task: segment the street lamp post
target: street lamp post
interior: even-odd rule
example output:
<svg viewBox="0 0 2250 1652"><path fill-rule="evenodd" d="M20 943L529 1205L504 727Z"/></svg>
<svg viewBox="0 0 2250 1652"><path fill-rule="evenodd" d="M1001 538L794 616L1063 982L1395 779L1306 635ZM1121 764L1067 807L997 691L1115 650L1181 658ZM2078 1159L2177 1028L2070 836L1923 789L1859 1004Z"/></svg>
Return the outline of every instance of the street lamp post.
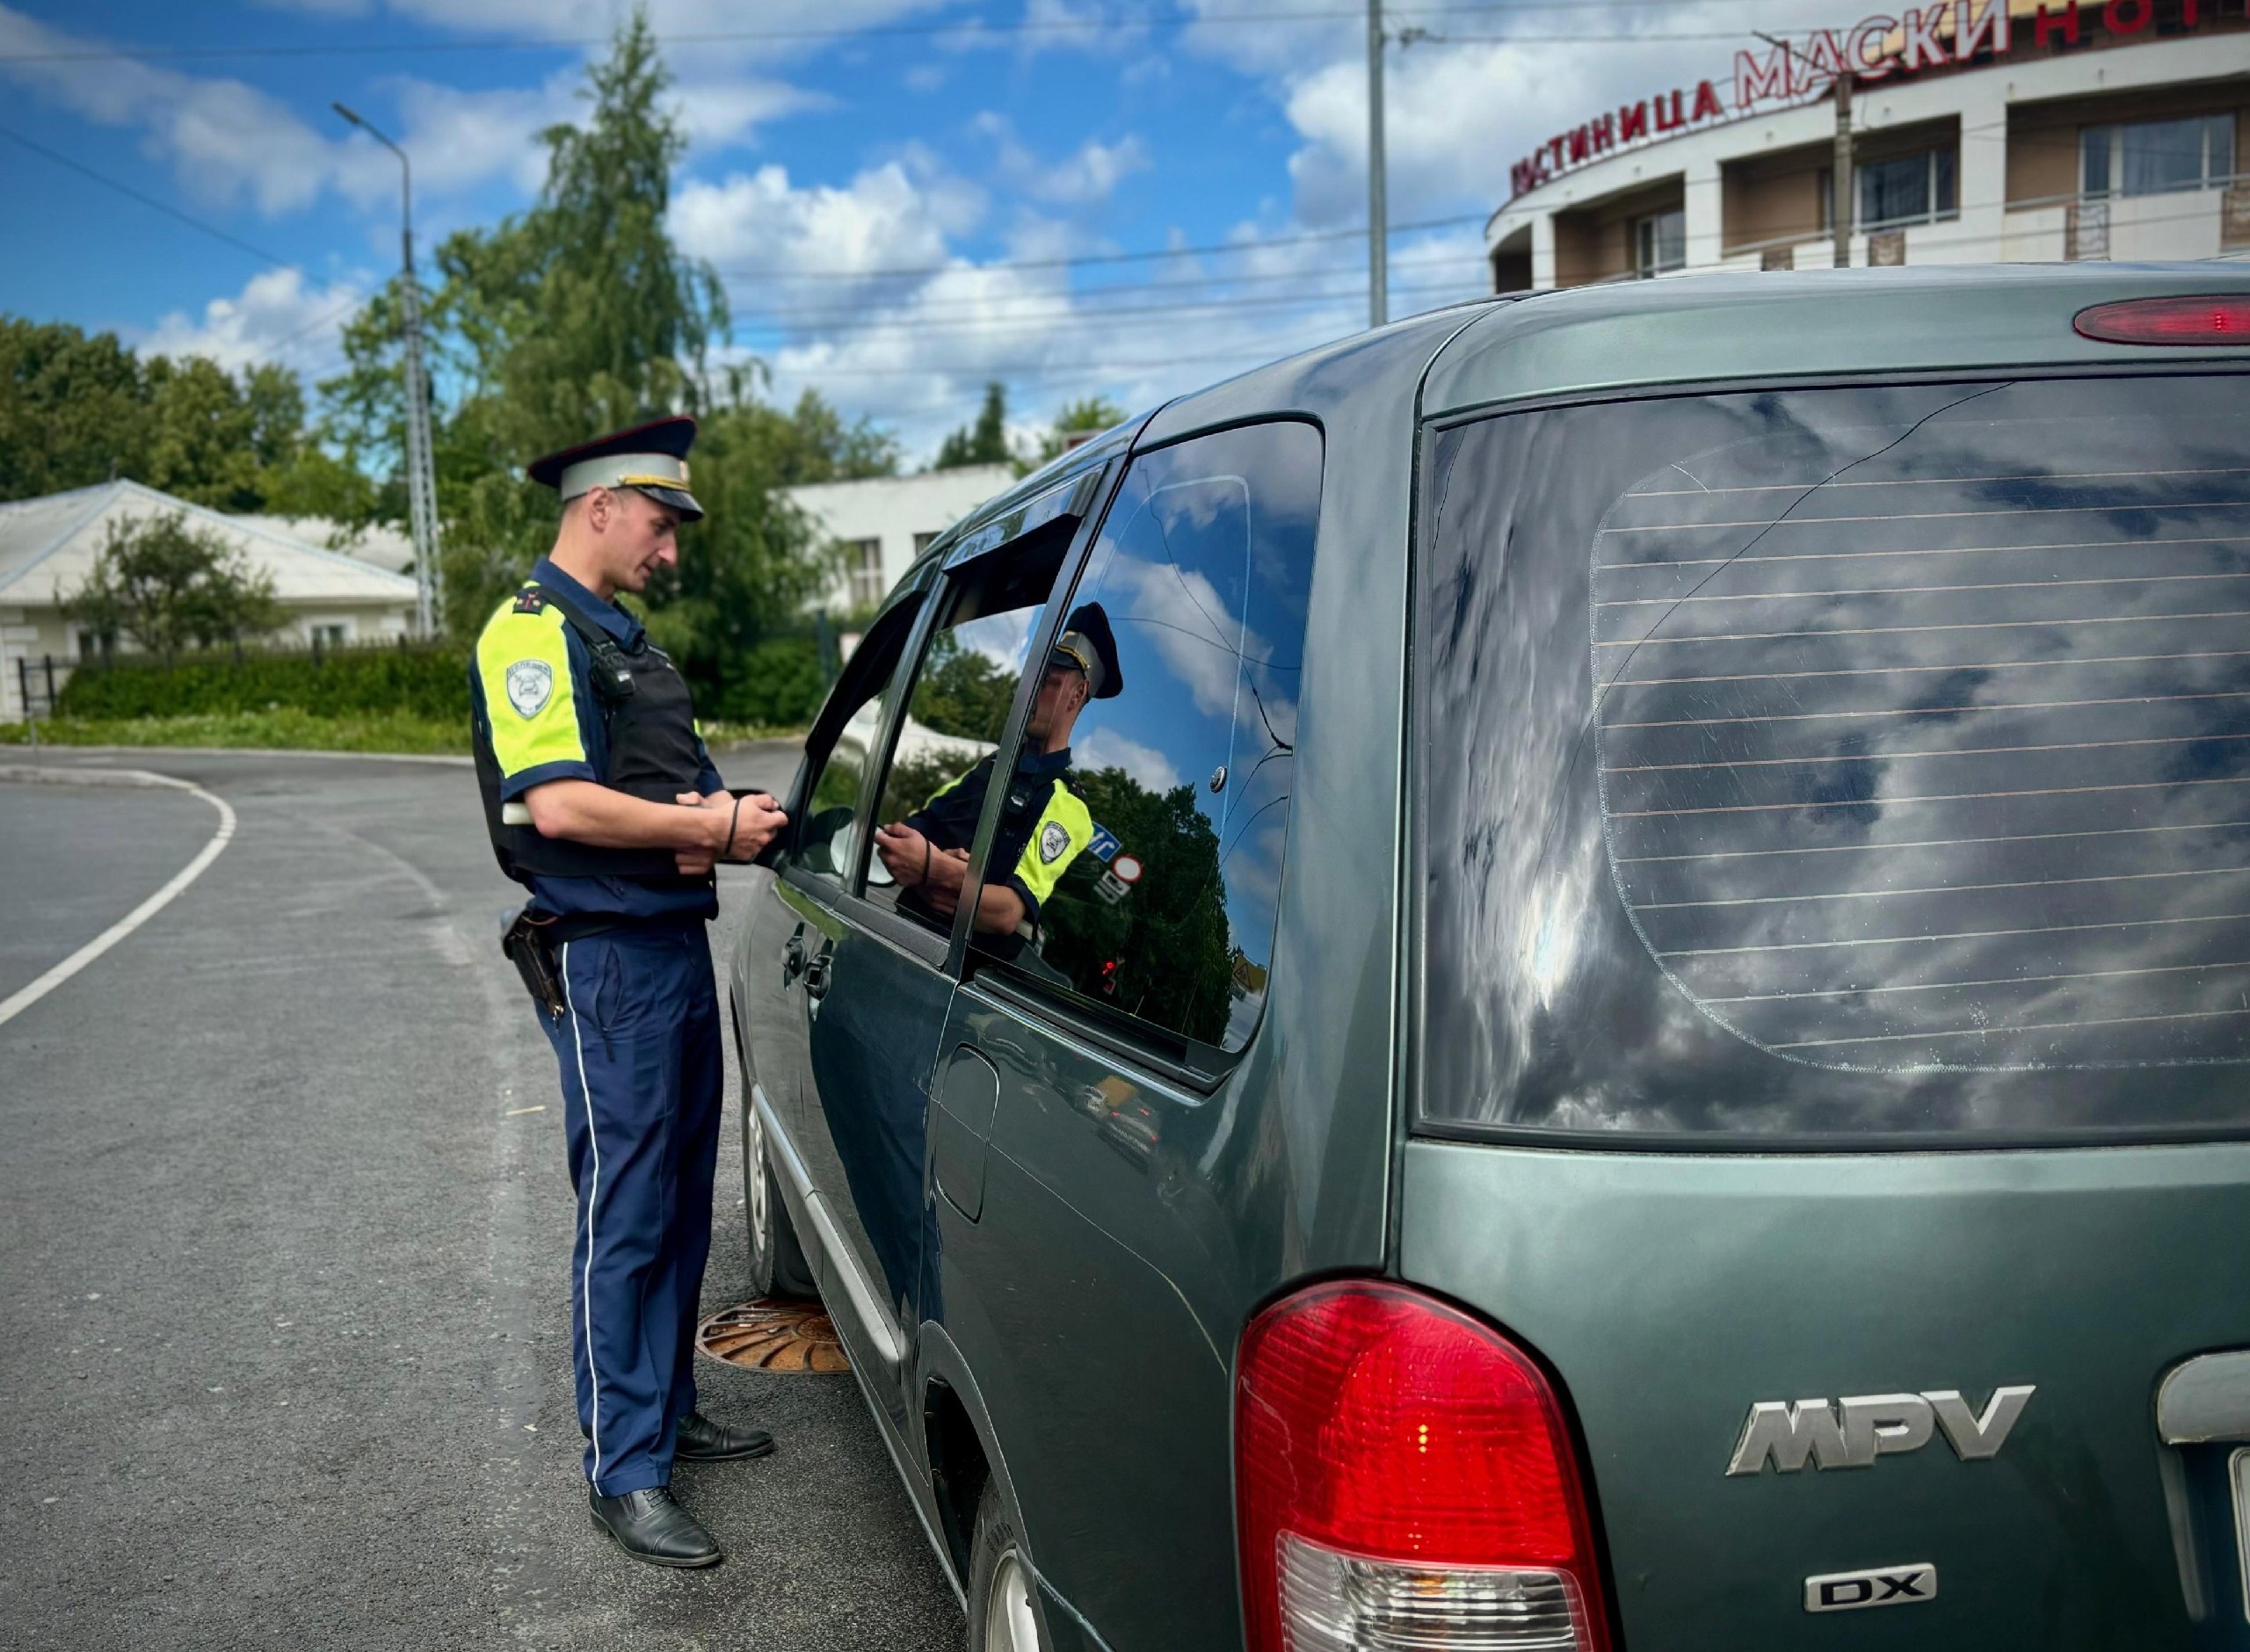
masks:
<svg viewBox="0 0 2250 1652"><path fill-rule="evenodd" d="M403 149L352 109L338 101L331 105L338 115L397 156L402 167L402 268L401 301L406 408L407 475L410 531L414 545L418 633L425 639L432 635L443 606L438 578L439 533L435 499L433 446L429 423L429 394L422 352L422 324L412 243L410 165Z"/></svg>
<svg viewBox="0 0 2250 1652"><path fill-rule="evenodd" d="M1369 127L1368 144L1369 279L1370 326L1382 327L1387 321L1387 208L1384 97L1384 39L1382 0L1368 0L1367 26Z"/></svg>

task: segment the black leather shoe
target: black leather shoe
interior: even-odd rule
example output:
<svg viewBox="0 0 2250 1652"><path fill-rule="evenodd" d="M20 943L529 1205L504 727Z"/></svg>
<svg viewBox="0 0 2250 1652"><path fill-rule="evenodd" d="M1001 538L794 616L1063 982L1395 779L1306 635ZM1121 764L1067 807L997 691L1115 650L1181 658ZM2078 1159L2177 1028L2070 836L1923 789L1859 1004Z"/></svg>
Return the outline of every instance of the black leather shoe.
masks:
<svg viewBox="0 0 2250 1652"><path fill-rule="evenodd" d="M687 1461L713 1461L761 1457L774 1451L774 1440L766 1431L715 1424L699 1413L691 1413L677 1424L675 1460Z"/></svg>
<svg viewBox="0 0 2250 1652"><path fill-rule="evenodd" d="M652 1565L681 1569L698 1569L716 1565L722 1558L722 1552L708 1532L674 1501L667 1487L657 1487L610 1497L590 1492L592 1520L633 1558Z"/></svg>

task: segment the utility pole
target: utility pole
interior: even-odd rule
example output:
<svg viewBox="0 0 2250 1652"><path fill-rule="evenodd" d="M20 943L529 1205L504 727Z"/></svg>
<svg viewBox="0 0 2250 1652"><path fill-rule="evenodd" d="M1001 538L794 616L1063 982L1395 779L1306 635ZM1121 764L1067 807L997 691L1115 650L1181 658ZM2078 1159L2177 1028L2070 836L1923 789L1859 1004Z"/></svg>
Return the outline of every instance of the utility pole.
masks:
<svg viewBox="0 0 2250 1652"><path fill-rule="evenodd" d="M1369 270L1370 326L1381 327L1387 322L1387 208L1384 97L1384 40L1382 0L1368 0L1368 158Z"/></svg>
<svg viewBox="0 0 2250 1652"><path fill-rule="evenodd" d="M1848 66L1840 64L1833 83L1836 124L1833 149L1831 206L1833 266L1840 269L1851 266L1850 246L1854 215L1854 141L1851 116L1853 76ZM1818 68L1793 43L1761 32L1754 32L1757 37L1818 71Z"/></svg>
<svg viewBox="0 0 2250 1652"><path fill-rule="evenodd" d="M414 547L418 634L425 640L432 636L443 612L438 576L439 533L435 499L433 445L429 423L429 389L422 355L422 323L414 259L410 214L410 165L403 149L352 109L337 101L330 105L341 117L397 156L402 167L402 250L401 314L403 351L408 488L410 532Z"/></svg>
<svg viewBox="0 0 2250 1652"><path fill-rule="evenodd" d="M1854 144L1851 106L1853 76L1847 68L1838 74L1834 83L1835 127L1832 168L1832 216L1833 234L1833 266L1840 270L1851 266L1851 240L1854 214Z"/></svg>

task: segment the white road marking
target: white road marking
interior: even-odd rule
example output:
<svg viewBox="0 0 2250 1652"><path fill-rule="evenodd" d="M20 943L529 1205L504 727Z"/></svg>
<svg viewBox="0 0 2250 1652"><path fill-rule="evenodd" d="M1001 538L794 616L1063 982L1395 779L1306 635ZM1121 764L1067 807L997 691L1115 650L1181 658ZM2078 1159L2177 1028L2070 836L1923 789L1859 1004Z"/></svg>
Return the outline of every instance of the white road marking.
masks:
<svg viewBox="0 0 2250 1652"><path fill-rule="evenodd" d="M30 779L53 784L151 786L187 792L212 806L219 813L221 823L214 837L178 873L115 924L6 999L0 1001L0 1024L5 1024L99 958L138 929L195 881L227 846L236 830L236 814L224 800L192 783L142 771L11 771L4 778Z"/></svg>

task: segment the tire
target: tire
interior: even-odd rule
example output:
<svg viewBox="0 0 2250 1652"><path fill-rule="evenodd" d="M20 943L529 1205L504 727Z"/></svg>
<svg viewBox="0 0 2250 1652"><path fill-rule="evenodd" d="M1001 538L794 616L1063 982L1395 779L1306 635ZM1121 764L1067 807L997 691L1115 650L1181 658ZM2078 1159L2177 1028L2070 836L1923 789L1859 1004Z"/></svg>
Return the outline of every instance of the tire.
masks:
<svg viewBox="0 0 2250 1652"><path fill-rule="evenodd" d="M1036 1583L1020 1534L1020 1523L996 1477L988 1477L979 1501L971 1549L968 1596L968 1652L1049 1652L1050 1643L1040 1612Z"/></svg>
<svg viewBox="0 0 2250 1652"><path fill-rule="evenodd" d="M751 1286L755 1295L814 1300L818 1293L765 1148L763 1127L754 1105L745 1105L743 1111L745 1225L747 1231Z"/></svg>

